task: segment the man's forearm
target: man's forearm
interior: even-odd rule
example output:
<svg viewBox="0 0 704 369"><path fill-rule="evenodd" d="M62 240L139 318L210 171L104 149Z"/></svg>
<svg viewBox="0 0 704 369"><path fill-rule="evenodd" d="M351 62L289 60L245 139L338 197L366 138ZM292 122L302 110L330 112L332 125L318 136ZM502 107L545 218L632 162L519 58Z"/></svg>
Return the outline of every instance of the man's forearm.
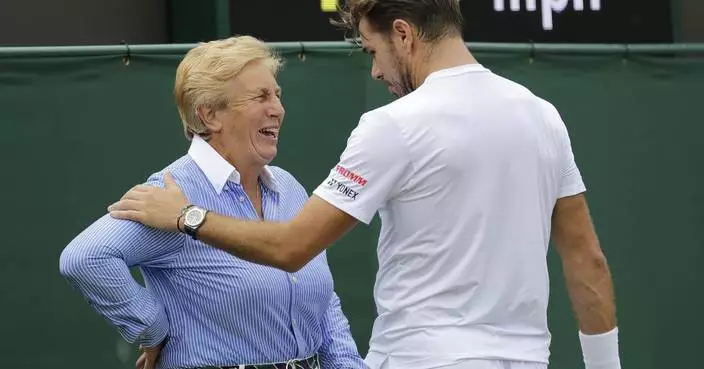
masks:
<svg viewBox="0 0 704 369"><path fill-rule="evenodd" d="M572 303L579 325L579 337L586 369L620 369L620 358L618 340L618 331L615 313L615 307L613 289L610 273L605 258L601 253L594 252L575 257L568 258L562 263L565 270L567 285Z"/></svg>
<svg viewBox="0 0 704 369"><path fill-rule="evenodd" d="M605 257L600 252L589 255L577 256L569 258L563 261L563 267L565 274L567 286L572 305L577 318L580 330L586 334L596 334L609 331L616 327L616 321L614 297L611 275Z"/></svg>
<svg viewBox="0 0 704 369"><path fill-rule="evenodd" d="M582 194L559 199L555 207L552 222L552 238L561 257L568 291L579 326L579 336L586 369L620 369L620 359L613 287L610 271L589 215L588 207Z"/></svg>
<svg viewBox="0 0 704 369"><path fill-rule="evenodd" d="M297 238L290 234L290 228L288 223L282 223L247 221L230 218L210 212L204 223L198 231L198 239L212 246L223 250L239 258L263 265L268 265L288 271L297 271L308 262L302 251L302 246L297 243Z"/></svg>

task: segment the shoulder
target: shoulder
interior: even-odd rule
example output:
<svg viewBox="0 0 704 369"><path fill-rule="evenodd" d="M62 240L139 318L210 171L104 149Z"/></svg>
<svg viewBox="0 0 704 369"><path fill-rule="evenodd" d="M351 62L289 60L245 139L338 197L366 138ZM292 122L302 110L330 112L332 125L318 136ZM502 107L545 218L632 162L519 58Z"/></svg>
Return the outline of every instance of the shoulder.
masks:
<svg viewBox="0 0 704 369"><path fill-rule="evenodd" d="M418 113L422 113L427 104L423 102L428 95L421 90L417 90L412 93L399 98L387 104L364 113L360 119L360 125L366 122L372 123L376 125L381 124L398 126L405 121L408 116L412 116Z"/></svg>
<svg viewBox="0 0 704 369"><path fill-rule="evenodd" d="M348 139L348 145L352 144L360 146L367 146L371 149L377 148L380 143L385 141L390 142L394 141L398 137L400 137L401 123L405 120L389 105L384 106L367 112L361 115L357 124L352 131Z"/></svg>
<svg viewBox="0 0 704 369"><path fill-rule="evenodd" d="M533 95L536 104L540 110L541 114L547 119L561 119L560 114L556 106L547 100L543 98Z"/></svg>
<svg viewBox="0 0 704 369"><path fill-rule="evenodd" d="M389 105L366 112L361 116L357 125L352 131L348 139L344 155L352 155L361 159L378 162L390 159L396 160L400 156L408 155L407 145L408 130L412 124L403 113Z"/></svg>
<svg viewBox="0 0 704 369"><path fill-rule="evenodd" d="M133 241L136 245L137 239L141 244L145 240L152 242L162 243L175 241L179 235L175 233L170 234L133 221L114 218L106 213L94 220L71 241L70 246L83 248L96 247L103 245L123 245ZM180 186L189 187L189 183L194 182L192 165L189 164L187 156L183 156L162 169L149 175L142 184L164 187L163 174L168 171ZM112 201L120 200L117 198Z"/></svg>
<svg viewBox="0 0 704 369"><path fill-rule="evenodd" d="M563 140L568 134L567 127L559 111L555 105L545 99L535 96L536 104L543 122L549 131L560 140Z"/></svg>
<svg viewBox="0 0 704 369"><path fill-rule="evenodd" d="M198 166L189 155L184 155L160 170L149 175L144 184L152 185L160 187L164 187L164 175L167 171L186 194L195 190L200 190L209 184L207 179Z"/></svg>
<svg viewBox="0 0 704 369"><path fill-rule="evenodd" d="M421 85L418 89L387 104L369 111L362 115L358 127L361 130L379 131L385 135L385 130L395 130L402 136L413 132L415 128L424 126L428 119L433 119L436 115L436 111L443 106L442 101L437 101L443 97L438 93L437 89L432 86Z"/></svg>
<svg viewBox="0 0 704 369"><path fill-rule="evenodd" d="M496 74L492 73L500 89L502 96L509 101L515 103L519 103L524 106L528 106L538 111L543 120L561 120L560 115L556 107L546 99L538 95L528 87L524 85Z"/></svg>

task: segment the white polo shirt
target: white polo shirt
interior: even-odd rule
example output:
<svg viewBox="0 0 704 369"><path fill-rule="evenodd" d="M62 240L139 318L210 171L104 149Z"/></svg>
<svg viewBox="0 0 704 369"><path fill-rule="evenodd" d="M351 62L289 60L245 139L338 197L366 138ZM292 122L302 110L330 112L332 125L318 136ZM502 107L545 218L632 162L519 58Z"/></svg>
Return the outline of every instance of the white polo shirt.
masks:
<svg viewBox="0 0 704 369"><path fill-rule="evenodd" d="M378 210L381 221L381 232L378 244L378 270L374 291L378 315L374 324L367 361L371 368L380 368L382 360L408 368L431 368L473 358L515 360L548 363L550 337L547 324L549 285L546 258L549 241L552 211L558 198L583 192L585 188L574 160L567 130L556 109L520 85L494 74L478 63L439 71L431 74L417 90L383 107L364 114L351 135L338 165L313 193L364 223L369 223Z"/></svg>

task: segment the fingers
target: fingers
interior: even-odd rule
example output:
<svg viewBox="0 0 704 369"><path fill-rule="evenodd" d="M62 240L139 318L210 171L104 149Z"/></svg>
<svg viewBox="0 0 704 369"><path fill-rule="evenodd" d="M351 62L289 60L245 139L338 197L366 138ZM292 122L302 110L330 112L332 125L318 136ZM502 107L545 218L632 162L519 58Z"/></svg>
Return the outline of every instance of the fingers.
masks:
<svg viewBox="0 0 704 369"><path fill-rule="evenodd" d="M147 185L143 184L139 184L134 186L126 193L132 193L147 192L155 188L154 186Z"/></svg>
<svg viewBox="0 0 704 369"><path fill-rule="evenodd" d="M180 187L173 178L170 173L168 171L164 173L164 178L165 188L168 190L176 190L181 196L182 197L184 196L182 191Z"/></svg>
<svg viewBox="0 0 704 369"><path fill-rule="evenodd" d="M157 187L149 185L140 184L133 187L122 196L121 200L123 199L142 200L149 197L151 195L164 190L164 189ZM180 189L177 185L176 188Z"/></svg>
<svg viewBox="0 0 704 369"><path fill-rule="evenodd" d="M112 204L108 207L108 211L142 211L145 206L144 202L139 200L131 199L123 199Z"/></svg>
<svg viewBox="0 0 704 369"><path fill-rule="evenodd" d="M171 175L168 171L164 173L164 179L165 187L167 188L178 187L177 183L175 181Z"/></svg>
<svg viewBox="0 0 704 369"><path fill-rule="evenodd" d="M139 190L132 189L126 193L122 196L121 200L129 199L134 200L141 200L147 193L147 192Z"/></svg>
<svg viewBox="0 0 704 369"><path fill-rule="evenodd" d="M144 351L137 360L135 364L135 369L153 369L156 367L157 355L154 353L148 351Z"/></svg>
<svg viewBox="0 0 704 369"><path fill-rule="evenodd" d="M133 210L112 210L108 213L114 218L128 220L130 220L142 223L143 221L143 213Z"/></svg>
<svg viewBox="0 0 704 369"><path fill-rule="evenodd" d="M133 187L123 195L121 199L127 199L140 200L149 195L151 191L160 190L157 188L152 186L142 185L138 185Z"/></svg>
<svg viewBox="0 0 704 369"><path fill-rule="evenodd" d="M144 369L144 366L146 362L147 357L146 353L143 352L139 357L136 362L135 365L136 369Z"/></svg>
<svg viewBox="0 0 704 369"><path fill-rule="evenodd" d="M155 369L161 349L161 346L150 348L145 348L143 354L145 358L144 363L143 369Z"/></svg>
<svg viewBox="0 0 704 369"><path fill-rule="evenodd" d="M156 367L156 358L154 357L148 356L146 360L145 359L144 369L155 369Z"/></svg>

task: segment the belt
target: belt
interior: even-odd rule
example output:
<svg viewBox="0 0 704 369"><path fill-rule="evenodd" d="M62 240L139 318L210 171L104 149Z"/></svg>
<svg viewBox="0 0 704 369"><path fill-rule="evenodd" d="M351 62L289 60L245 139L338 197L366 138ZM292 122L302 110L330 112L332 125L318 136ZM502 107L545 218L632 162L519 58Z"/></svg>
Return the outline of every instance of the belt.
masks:
<svg viewBox="0 0 704 369"><path fill-rule="evenodd" d="M317 354L305 359L293 359L286 362L279 363L259 364L254 364L219 366L210 366L199 368L202 369L319 369L321 368Z"/></svg>

